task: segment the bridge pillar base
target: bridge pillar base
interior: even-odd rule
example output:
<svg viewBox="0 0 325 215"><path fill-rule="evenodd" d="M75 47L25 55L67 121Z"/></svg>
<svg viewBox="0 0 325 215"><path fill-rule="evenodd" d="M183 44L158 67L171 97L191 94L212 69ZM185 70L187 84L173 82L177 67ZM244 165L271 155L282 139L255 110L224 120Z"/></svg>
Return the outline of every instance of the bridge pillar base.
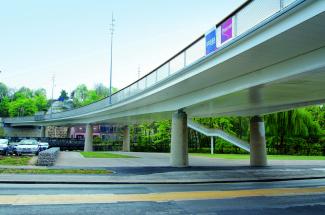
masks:
<svg viewBox="0 0 325 215"><path fill-rule="evenodd" d="M181 110L179 110L179 111L173 114L172 119L171 140L171 151L170 160L171 166L176 167L184 167L188 166L188 144L187 123L187 114Z"/></svg>
<svg viewBox="0 0 325 215"><path fill-rule="evenodd" d="M84 151L86 152L93 151L93 128L91 124L87 124L86 127L85 140Z"/></svg>
<svg viewBox="0 0 325 215"><path fill-rule="evenodd" d="M266 146L265 135L265 130L263 118L260 116L253 116L250 121L250 165L253 166L266 166L267 164Z"/></svg>
<svg viewBox="0 0 325 215"><path fill-rule="evenodd" d="M45 133L46 127L45 126L41 126L40 135L41 138L44 138L46 136Z"/></svg>
<svg viewBox="0 0 325 215"><path fill-rule="evenodd" d="M125 126L123 129L123 142L122 151L126 152L130 152L130 131L129 126Z"/></svg>

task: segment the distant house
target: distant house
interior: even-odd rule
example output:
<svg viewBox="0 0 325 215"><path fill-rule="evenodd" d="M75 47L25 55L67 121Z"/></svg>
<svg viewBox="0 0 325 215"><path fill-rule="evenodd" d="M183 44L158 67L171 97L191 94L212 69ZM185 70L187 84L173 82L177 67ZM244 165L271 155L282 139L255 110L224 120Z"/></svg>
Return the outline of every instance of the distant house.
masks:
<svg viewBox="0 0 325 215"><path fill-rule="evenodd" d="M68 138L69 127L59 126L46 126L46 137L55 138Z"/></svg>
<svg viewBox="0 0 325 215"><path fill-rule="evenodd" d="M121 128L119 126L113 125L94 125L93 128L93 137L99 137L104 140L112 140L112 141L121 139L120 138L120 132ZM78 126L74 126L70 128L70 138L83 139L85 138L86 128L84 125L80 125Z"/></svg>
<svg viewBox="0 0 325 215"><path fill-rule="evenodd" d="M51 106L46 113L44 112L39 112L35 114L35 118L37 118L40 120L42 120L44 116L44 114L53 114L69 110L73 109L73 104L72 100L68 100L62 101L58 100L54 100L51 105ZM46 129L46 137L55 138L65 138L69 137L69 127L61 126L47 126Z"/></svg>

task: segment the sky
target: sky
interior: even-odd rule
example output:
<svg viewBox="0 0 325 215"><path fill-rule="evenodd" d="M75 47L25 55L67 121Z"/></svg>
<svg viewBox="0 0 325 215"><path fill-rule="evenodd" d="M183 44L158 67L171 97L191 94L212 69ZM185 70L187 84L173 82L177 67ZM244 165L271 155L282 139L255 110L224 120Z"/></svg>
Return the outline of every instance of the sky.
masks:
<svg viewBox="0 0 325 215"><path fill-rule="evenodd" d="M113 11L116 22L115 32L113 38L113 72L112 85L121 89L138 79L138 69L142 77L148 73L210 29L244 2L245 0L99 0L0 0L0 72L0 81L12 88L19 88L24 86L34 89L45 88L50 99L52 92L52 77L55 76L54 98L58 97L62 88L70 93L78 84L86 84L88 88L92 88L100 82L109 87L110 46L110 33L109 28Z"/></svg>

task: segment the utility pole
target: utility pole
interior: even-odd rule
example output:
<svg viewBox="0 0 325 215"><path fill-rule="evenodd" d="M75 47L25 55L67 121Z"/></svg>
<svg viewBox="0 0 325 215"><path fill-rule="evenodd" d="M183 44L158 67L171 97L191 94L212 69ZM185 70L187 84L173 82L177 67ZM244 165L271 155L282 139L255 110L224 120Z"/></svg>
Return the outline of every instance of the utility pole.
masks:
<svg viewBox="0 0 325 215"><path fill-rule="evenodd" d="M109 96L109 103L111 104L112 88L112 71L113 55L113 38L115 27L115 20L112 12L112 18L110 26L111 40L111 44L110 49L111 47L110 53L111 51L110 62L110 79L109 94L110 98Z"/></svg>
<svg viewBox="0 0 325 215"><path fill-rule="evenodd" d="M51 109L50 114L52 119L53 104L54 102L53 98L54 100L54 94L55 80L55 74L53 74L52 79L52 90L51 101L52 99L51 105Z"/></svg>

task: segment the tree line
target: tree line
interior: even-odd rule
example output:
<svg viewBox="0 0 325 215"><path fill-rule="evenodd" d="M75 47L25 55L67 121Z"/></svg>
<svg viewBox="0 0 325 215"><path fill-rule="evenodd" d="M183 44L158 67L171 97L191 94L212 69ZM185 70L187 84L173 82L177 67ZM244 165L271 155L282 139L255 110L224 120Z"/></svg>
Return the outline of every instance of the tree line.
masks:
<svg viewBox="0 0 325 215"><path fill-rule="evenodd" d="M42 88L34 90L26 87L21 87L20 89L16 89L10 88L3 83L0 82L0 117L10 117L31 116L40 111L48 111L50 107L53 102L52 99L48 99L46 94L46 90ZM102 84L96 84L93 89L88 89L86 85L82 84L77 86L70 94L70 96L66 90L61 90L60 96L53 101L59 100L57 101L65 102L69 101L73 104L72 107L75 108L87 105L96 101L103 99L109 95L109 89ZM113 93L118 90L113 86L112 91Z"/></svg>
<svg viewBox="0 0 325 215"><path fill-rule="evenodd" d="M12 116L10 117L23 116L30 116L34 114L39 111L45 111L48 109L49 105L46 95L45 89L40 89L34 90L28 89L30 88L23 87L17 90L8 87L4 84L0 82L0 117L5 117Z"/></svg>

